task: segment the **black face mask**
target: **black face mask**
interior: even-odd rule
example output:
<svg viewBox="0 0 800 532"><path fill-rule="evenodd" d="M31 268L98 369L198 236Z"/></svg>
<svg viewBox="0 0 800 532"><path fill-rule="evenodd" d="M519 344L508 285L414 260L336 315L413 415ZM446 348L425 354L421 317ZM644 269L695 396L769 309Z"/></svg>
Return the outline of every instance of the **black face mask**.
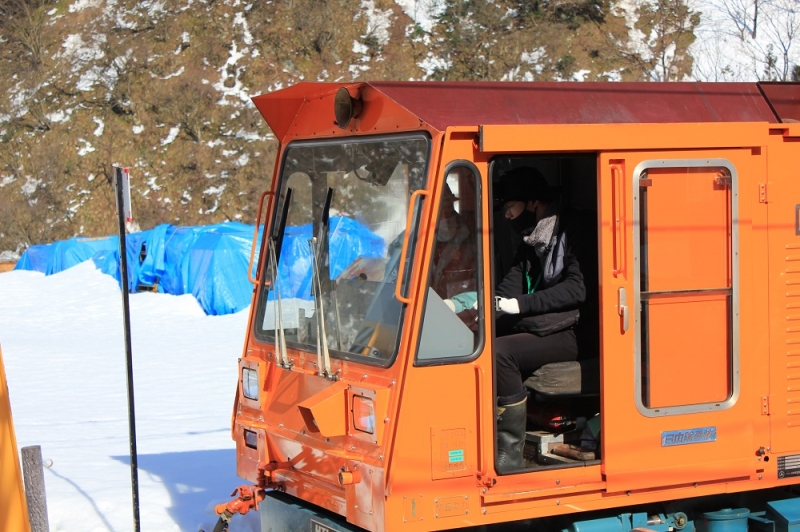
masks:
<svg viewBox="0 0 800 532"><path fill-rule="evenodd" d="M535 213L525 209L520 215L510 221L511 225L516 231L525 235L530 234L536 226L537 221Z"/></svg>

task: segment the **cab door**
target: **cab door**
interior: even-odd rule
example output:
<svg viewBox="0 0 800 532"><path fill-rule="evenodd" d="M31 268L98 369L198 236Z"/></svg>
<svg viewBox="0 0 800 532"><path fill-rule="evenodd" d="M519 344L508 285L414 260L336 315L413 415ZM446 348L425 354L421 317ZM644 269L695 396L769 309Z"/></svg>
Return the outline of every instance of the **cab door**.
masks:
<svg viewBox="0 0 800 532"><path fill-rule="evenodd" d="M665 487L706 481L726 481L749 476L754 468L752 406L742 399L742 390L750 386L742 366L747 363L744 346L751 340L739 325L747 320L745 304L750 294L740 292L741 256L750 241L749 218L738 191L756 180L763 169L751 150L705 150L701 152L674 152L604 153L600 154L602 366L602 461L609 491Z"/></svg>

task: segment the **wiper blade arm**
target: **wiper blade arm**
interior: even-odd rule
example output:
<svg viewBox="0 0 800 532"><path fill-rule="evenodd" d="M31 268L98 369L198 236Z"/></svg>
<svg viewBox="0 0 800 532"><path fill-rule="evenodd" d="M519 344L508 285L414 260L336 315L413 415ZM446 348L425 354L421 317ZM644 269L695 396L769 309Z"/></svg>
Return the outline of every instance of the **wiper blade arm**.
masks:
<svg viewBox="0 0 800 532"><path fill-rule="evenodd" d="M327 261L322 260L324 251L327 247L327 236L329 224L329 216L333 193L333 188L328 188L325 205L323 209L318 235L309 241L312 257L313 290L315 294L317 325L317 344L318 374L328 379L333 379L337 377L332 373L329 349L325 324L325 316L320 268L319 262L323 262L323 266L327 268Z"/></svg>
<svg viewBox="0 0 800 532"><path fill-rule="evenodd" d="M269 267L272 279L272 284L271 289L274 293L274 322L276 353L276 358L280 366L288 369L292 365L288 358L286 348L285 331L283 326L282 313L282 304L278 279L278 258L281 252L287 218L293 192L292 188L287 188L285 197L279 217L276 221L276 229L273 230L273 235L269 239Z"/></svg>
<svg viewBox="0 0 800 532"><path fill-rule="evenodd" d="M318 374L327 378L331 376L330 358L325 326L324 311L324 307L319 270L318 240L314 236L309 242L312 258L312 273L314 280L313 285L313 289L315 296L315 300L317 323L317 344Z"/></svg>
<svg viewBox="0 0 800 532"><path fill-rule="evenodd" d="M276 357L279 357L279 366L289 369L291 365L287 355L285 334L282 317L282 308L280 290L278 279L278 269L275 239L270 237L270 268L272 276L272 288L275 295L274 302L275 331Z"/></svg>

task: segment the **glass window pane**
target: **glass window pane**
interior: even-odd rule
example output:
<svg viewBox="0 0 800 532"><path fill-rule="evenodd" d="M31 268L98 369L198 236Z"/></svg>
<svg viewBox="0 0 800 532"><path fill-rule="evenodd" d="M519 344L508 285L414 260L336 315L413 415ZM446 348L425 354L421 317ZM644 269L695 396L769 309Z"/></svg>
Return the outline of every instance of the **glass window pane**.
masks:
<svg viewBox="0 0 800 532"><path fill-rule="evenodd" d="M429 287L419 351L417 356L419 360L428 360L469 356L474 353L480 342L480 317L483 311L480 296L480 276L481 268L479 220L479 178L467 167L455 167L448 172L442 193L430 271Z"/></svg>
<svg viewBox="0 0 800 532"><path fill-rule="evenodd" d="M654 291L684 289L721 288L730 286L729 250L730 242L730 199L727 188L720 187L717 183L717 178L724 170L715 168L690 168L650 169L647 175L652 183L642 195L646 197L648 269L646 279L647 290Z"/></svg>
<svg viewBox="0 0 800 532"><path fill-rule="evenodd" d="M731 181L727 169L715 167L648 168L646 186L640 187L639 198L640 232L640 262L642 401L648 409L722 402L731 396L732 352L732 292Z"/></svg>
<svg viewBox="0 0 800 532"><path fill-rule="evenodd" d="M365 356L382 361L389 360L396 351L403 306L394 296L400 254L403 242L410 194L424 184L429 147L428 139L422 136L291 144L285 152L278 217L288 200L284 234L277 234L281 223L276 223L273 238L282 240L275 282L260 303L257 334L262 340L272 340L279 321L283 322L287 341L299 344L314 352L323 327L332 356ZM271 266L267 260L265 279L272 279ZM316 308L321 304L324 321L320 321ZM408 253L413 256L414 238Z"/></svg>

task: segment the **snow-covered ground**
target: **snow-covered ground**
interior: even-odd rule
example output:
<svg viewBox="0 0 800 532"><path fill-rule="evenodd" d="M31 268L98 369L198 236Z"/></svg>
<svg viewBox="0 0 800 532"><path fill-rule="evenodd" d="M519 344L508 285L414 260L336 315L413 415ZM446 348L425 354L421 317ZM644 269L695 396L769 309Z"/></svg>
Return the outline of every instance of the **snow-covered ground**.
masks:
<svg viewBox="0 0 800 532"><path fill-rule="evenodd" d="M121 293L114 279L97 271L91 260L50 277L29 270L0 273L0 340L19 447L41 444L44 461L53 465L44 471L51 532L133 531L127 409L126 375ZM229 429L237 375L237 357L241 356L248 311L226 316L206 316L193 297L143 293L130 295L139 471L141 531L211 531L216 521L213 505L228 501L232 489L245 482L235 476L235 452ZM230 531L249 532L259 530L257 515L235 516Z"/></svg>

